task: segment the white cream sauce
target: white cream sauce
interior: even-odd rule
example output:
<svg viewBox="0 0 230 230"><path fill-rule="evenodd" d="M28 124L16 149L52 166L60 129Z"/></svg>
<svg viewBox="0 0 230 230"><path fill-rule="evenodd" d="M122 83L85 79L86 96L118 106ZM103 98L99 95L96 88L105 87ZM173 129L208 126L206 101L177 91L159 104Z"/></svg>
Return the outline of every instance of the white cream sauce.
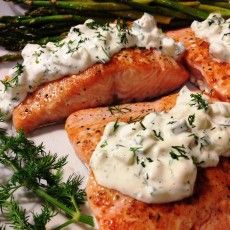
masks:
<svg viewBox="0 0 230 230"><path fill-rule="evenodd" d="M96 63L105 63L109 61L112 56L123 48L136 47L142 47L148 49L153 48L161 51L165 54L177 59L184 50L183 45L164 35L160 29L158 29L154 18L150 15L145 13L141 18L133 22L131 29L125 23L121 22L99 25L94 20L87 20L84 24L72 27L66 38L56 43L50 42L43 46L35 44L30 44L26 45L22 52L22 56L24 60L22 64L12 69L9 75L11 80L16 79L11 85L14 87L8 87L6 91L4 84L0 84L0 110L9 116L14 108L26 97L27 93L35 90L39 85L62 77L66 75L75 74L85 70L89 67Z"/></svg>
<svg viewBox="0 0 230 230"><path fill-rule="evenodd" d="M223 62L227 62L230 63L230 19L226 20L222 18L220 14L210 14L208 18L202 22L194 21L191 26L191 29L194 31L196 36L208 42L209 42L209 51L211 55L219 61Z"/></svg>
<svg viewBox="0 0 230 230"><path fill-rule="evenodd" d="M197 173L197 167L212 167L218 164L220 156L230 156L230 103L222 102L208 103L208 98L200 94L189 91L185 86L180 92L175 107L168 112L152 113L144 117L142 121L128 124L124 122L112 122L107 124L104 133L91 158L90 165L97 181L100 185L117 190L140 201L148 203L160 203L176 201L192 195Z"/></svg>

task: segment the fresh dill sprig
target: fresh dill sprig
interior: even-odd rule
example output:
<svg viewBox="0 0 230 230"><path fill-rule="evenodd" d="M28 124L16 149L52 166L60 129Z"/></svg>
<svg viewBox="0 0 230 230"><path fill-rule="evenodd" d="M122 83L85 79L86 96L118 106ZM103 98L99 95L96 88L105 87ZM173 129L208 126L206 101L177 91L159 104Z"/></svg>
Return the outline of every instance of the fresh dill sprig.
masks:
<svg viewBox="0 0 230 230"><path fill-rule="evenodd" d="M12 76L8 79L9 78L2 80L1 81L1 82L4 86L5 87L5 91L9 90L8 89L8 88L12 88L18 85L19 81L19 77L23 72L23 68L25 67L21 64L17 63L13 69L15 69L14 74L13 72L13 76Z"/></svg>
<svg viewBox="0 0 230 230"><path fill-rule="evenodd" d="M29 217L26 213L26 210L19 207L18 203L12 198L4 203L4 204L1 208L7 218L11 223L11 227L12 227L15 229L30 229L32 230L33 228L32 224L29 223ZM44 228L46 226L42 226L44 230Z"/></svg>
<svg viewBox="0 0 230 230"><path fill-rule="evenodd" d="M208 108L208 102L204 99L200 93L196 93L198 94L192 94L189 96L193 99L191 99L192 103L189 105L192 106L196 105L199 111L201 109L207 110Z"/></svg>
<svg viewBox="0 0 230 230"><path fill-rule="evenodd" d="M94 225L92 217L81 213L79 206L85 202L86 195L84 190L80 188L82 181L82 177L73 175L71 175L65 183L62 179L63 175L63 167L67 162L67 157L58 158L56 154L52 155L48 152L45 152L43 144L37 146L31 141L27 139L21 130L16 136L10 136L0 130L0 163L12 171L12 175L5 184L0 185L0 208L3 214L7 219L8 223L15 229L42 230L52 217L58 212L65 214L68 219L68 224L81 222L92 226ZM40 214L36 214L32 213L33 219L32 223L29 222L26 210L22 209L14 198L14 194L18 189L22 187L29 191L30 191L41 199L43 206ZM65 222L63 225L67 225Z"/></svg>
<svg viewBox="0 0 230 230"><path fill-rule="evenodd" d="M186 155L186 151L184 146L183 145L181 146L174 146L170 147L172 148L170 152L169 153L172 158L176 160L179 160L179 158L189 159L190 158Z"/></svg>

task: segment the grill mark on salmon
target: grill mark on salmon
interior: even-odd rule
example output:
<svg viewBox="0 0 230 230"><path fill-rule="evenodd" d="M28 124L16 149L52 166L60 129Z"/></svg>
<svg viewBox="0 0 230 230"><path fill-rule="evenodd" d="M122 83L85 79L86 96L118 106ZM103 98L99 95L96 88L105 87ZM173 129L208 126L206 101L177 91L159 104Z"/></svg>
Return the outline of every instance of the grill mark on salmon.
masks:
<svg viewBox="0 0 230 230"><path fill-rule="evenodd" d="M114 190L98 185L91 171L86 190L88 199L90 206L98 221L101 230L144 230L165 229L169 230L173 229L184 230L192 229L217 230L221 230L225 227L230 226L230 162L229 158L222 158L217 167L203 169L199 167L195 190L193 196L182 201L165 204L146 204L133 199ZM122 105L116 109L106 108L101 108L82 110L74 113L67 119L65 127L71 142L77 154L84 163L89 164L90 157L100 139L106 124L111 121L126 121L140 119L147 114L154 111L158 112L170 110L175 104L176 98L176 94L162 98L154 102L129 104Z"/></svg>
<svg viewBox="0 0 230 230"><path fill-rule="evenodd" d="M183 42L186 48L186 52L183 58L193 77L196 83L200 81L209 88L210 93L212 97L217 97L224 101L230 102L230 63L224 62L219 62L215 59L209 54L209 44L203 40L196 37L194 33L190 28L185 28L187 29L182 29L168 32L167 35L177 41Z"/></svg>
<svg viewBox="0 0 230 230"><path fill-rule="evenodd" d="M45 84L30 95L13 111L13 123L17 131L22 128L25 132L29 132L38 127L45 124L60 121L64 119L73 112L82 109L112 104L117 101L124 103L134 101L141 101L147 98L157 97L170 92L178 88L188 80L188 74L184 68L176 61L172 58L164 55L160 52L155 50L137 49L127 49L120 52L113 57L109 63L103 64L96 64L85 71L77 75L67 76L61 79Z"/></svg>

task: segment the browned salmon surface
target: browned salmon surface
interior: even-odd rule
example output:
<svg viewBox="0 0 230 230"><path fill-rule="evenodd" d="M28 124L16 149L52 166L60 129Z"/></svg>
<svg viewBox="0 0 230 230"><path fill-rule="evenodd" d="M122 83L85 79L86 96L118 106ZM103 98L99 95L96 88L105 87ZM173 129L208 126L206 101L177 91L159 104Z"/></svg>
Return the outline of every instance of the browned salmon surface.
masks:
<svg viewBox="0 0 230 230"><path fill-rule="evenodd" d="M82 109L95 107L104 105L108 105L115 102L119 102L123 103L133 101L141 101L147 98L151 98L165 94L178 88L188 80L188 74L182 66L172 58L164 55L160 52L155 50L135 49L126 49L115 55L108 64L96 64L85 71L77 75L68 76L56 81L44 85L26 98L13 112L13 124L17 130L23 129L26 133L42 125L62 120L73 112Z"/></svg>
<svg viewBox="0 0 230 230"><path fill-rule="evenodd" d="M197 38L191 29L187 28L188 29L183 29L175 31L171 31L166 34L171 37L177 41L183 42L187 50L184 56L184 60L192 75L196 83L201 82L203 86L200 87L201 90L204 90L204 86L208 88L212 96L218 97L222 100L230 102L230 63L223 62L219 62L215 59L209 54L209 44L201 39Z"/></svg>
<svg viewBox="0 0 230 230"><path fill-rule="evenodd" d="M194 195L181 201L165 204L147 204L133 199L120 193L120 192L103 187L97 183L91 171L86 190L89 204L98 221L101 230L162 230L160 229L175 230L200 229L207 230L230 229L230 159L222 159L218 166L214 168L199 169ZM144 103L127 104L115 107L100 108L83 110L73 113L66 121L66 130L77 154L88 165L92 153L100 139L106 124L111 121L121 120L122 121L134 121L140 119L145 115L151 112L156 111L169 110L175 103L176 95L170 95L154 102Z"/></svg>

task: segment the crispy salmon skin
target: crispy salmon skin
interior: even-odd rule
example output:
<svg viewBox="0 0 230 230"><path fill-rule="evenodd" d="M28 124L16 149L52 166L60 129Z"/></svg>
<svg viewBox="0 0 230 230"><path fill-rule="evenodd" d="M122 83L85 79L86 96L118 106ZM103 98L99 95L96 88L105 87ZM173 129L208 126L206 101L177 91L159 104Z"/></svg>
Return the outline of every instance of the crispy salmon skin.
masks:
<svg viewBox="0 0 230 230"><path fill-rule="evenodd" d="M160 52L155 50L137 49L127 49L120 52L113 57L109 63L103 64L96 64L85 71L77 75L67 76L62 79L43 85L36 91L27 97L13 112L13 123L16 130L23 129L26 133L40 126L45 124L59 121L64 119L73 112L82 109L95 107L104 105L108 105L117 101L123 103L133 101L141 101L147 98L151 98L168 93L178 88L188 80L188 74L184 68L176 61L172 58L164 55Z"/></svg>
<svg viewBox="0 0 230 230"><path fill-rule="evenodd" d="M184 60L192 75L192 80L199 86L201 90L207 89L207 87L209 92L210 90L211 95L219 98L224 101L230 102L230 63L225 62L221 62L213 58L209 53L209 44L203 40L196 37L194 33L190 28L185 28L187 29L182 29L168 32L167 35L177 41L183 42L186 48L186 52L184 56Z"/></svg>
<svg viewBox="0 0 230 230"><path fill-rule="evenodd" d="M194 195L191 197L181 201L165 204L146 204L124 195L119 192L100 186L96 181L91 171L87 186L87 196L90 206L98 221L101 230L129 230L179 229L183 230L192 229L216 230L221 229L227 229L230 224L230 159L222 159L218 166L214 168L199 169ZM144 103L127 104L119 106L82 110L74 113L67 119L65 128L76 152L83 162L88 164L92 153L100 139L106 124L111 121L119 120L129 122L137 121L147 114L154 111L166 111L170 109L174 106L176 99L176 94L162 98L154 102Z"/></svg>

